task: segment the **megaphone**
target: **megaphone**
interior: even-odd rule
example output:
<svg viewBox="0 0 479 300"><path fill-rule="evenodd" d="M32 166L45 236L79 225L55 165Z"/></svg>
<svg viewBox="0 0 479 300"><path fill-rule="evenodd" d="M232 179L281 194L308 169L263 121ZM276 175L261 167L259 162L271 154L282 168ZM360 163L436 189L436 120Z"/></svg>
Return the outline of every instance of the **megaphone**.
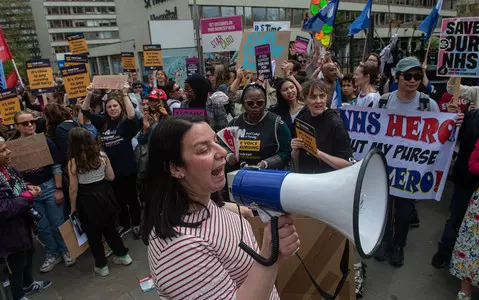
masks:
<svg viewBox="0 0 479 300"><path fill-rule="evenodd" d="M269 216L287 213L293 213L323 221L345 235L355 246L360 255L365 258L371 257L381 244L388 217L389 207L389 183L385 156L375 148L368 152L364 159L346 168L322 174L302 174L283 171L261 169L261 170L244 168L234 172L228 173L228 185L231 197L237 204L257 209L260 214L263 210Z"/></svg>

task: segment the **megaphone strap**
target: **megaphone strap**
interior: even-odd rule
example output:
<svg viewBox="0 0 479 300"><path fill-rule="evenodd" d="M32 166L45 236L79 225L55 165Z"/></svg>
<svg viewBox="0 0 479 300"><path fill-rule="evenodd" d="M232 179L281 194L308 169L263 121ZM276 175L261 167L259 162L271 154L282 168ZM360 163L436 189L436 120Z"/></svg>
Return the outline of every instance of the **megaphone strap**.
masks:
<svg viewBox="0 0 479 300"><path fill-rule="evenodd" d="M337 298L346 280L349 273L349 242L346 238L344 249L340 263L340 268L342 275L341 279L338 284L333 295L328 293L322 289L313 277L310 272L307 268L304 262L297 252L296 255L301 263L311 281L315 287L317 291L324 299L329 300L333 300Z"/></svg>

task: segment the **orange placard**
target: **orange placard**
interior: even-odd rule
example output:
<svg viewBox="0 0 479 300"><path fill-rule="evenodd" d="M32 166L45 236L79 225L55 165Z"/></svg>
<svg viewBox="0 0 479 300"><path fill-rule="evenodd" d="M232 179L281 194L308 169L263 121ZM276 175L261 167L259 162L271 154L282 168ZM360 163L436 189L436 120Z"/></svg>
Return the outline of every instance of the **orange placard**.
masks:
<svg viewBox="0 0 479 300"><path fill-rule="evenodd" d="M86 89L90 83L89 76L87 72L87 69L85 64L75 66L71 67L66 67L61 69L62 76L64 80L64 84L70 103L75 102L80 99L86 97L87 93Z"/></svg>
<svg viewBox="0 0 479 300"><path fill-rule="evenodd" d="M315 131L314 127L307 123L301 120L297 119L295 121L296 132L297 138L302 139L303 142L308 153L314 156L319 158L317 152L317 147L315 135Z"/></svg>
<svg viewBox="0 0 479 300"><path fill-rule="evenodd" d="M135 57L133 52L122 52L121 55L122 64L123 72L136 72L136 64Z"/></svg>
<svg viewBox="0 0 479 300"><path fill-rule="evenodd" d="M152 70L163 70L162 53L161 49L161 45L143 45L143 50L144 64L145 70L151 71Z"/></svg>
<svg viewBox="0 0 479 300"><path fill-rule="evenodd" d="M50 92L54 92L55 88L54 89L53 73L49 59L42 59L40 60L30 60L26 62L27 75L29 83L30 89L33 94L40 94Z"/></svg>
<svg viewBox="0 0 479 300"><path fill-rule="evenodd" d="M21 110L20 103L15 88L3 90L0 94L0 113L2 120L3 125L14 125L14 115Z"/></svg>
<svg viewBox="0 0 479 300"><path fill-rule="evenodd" d="M89 73L89 68L88 55L84 54L78 55L71 55L65 54L65 67L69 67L76 66L83 64L85 64L88 75Z"/></svg>
<svg viewBox="0 0 479 300"><path fill-rule="evenodd" d="M83 34L82 33L78 33L78 34L69 35L67 38L69 43L70 52L73 54L88 54L89 52L86 40Z"/></svg>

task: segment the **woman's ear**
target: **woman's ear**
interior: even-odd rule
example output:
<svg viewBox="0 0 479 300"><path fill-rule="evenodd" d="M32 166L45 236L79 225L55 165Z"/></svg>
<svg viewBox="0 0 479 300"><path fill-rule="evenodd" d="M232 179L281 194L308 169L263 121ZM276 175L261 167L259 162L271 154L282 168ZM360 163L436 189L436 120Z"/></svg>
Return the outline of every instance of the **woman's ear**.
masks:
<svg viewBox="0 0 479 300"><path fill-rule="evenodd" d="M170 162L169 164L170 172L171 176L172 176L175 178L180 179L184 178L184 168L182 167L180 167L175 164Z"/></svg>

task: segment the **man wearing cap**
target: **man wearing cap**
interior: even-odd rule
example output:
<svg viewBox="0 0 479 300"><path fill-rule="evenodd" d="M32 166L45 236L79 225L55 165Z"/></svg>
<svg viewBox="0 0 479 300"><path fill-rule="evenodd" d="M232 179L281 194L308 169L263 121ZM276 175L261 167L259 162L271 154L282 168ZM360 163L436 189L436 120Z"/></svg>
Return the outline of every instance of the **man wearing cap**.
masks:
<svg viewBox="0 0 479 300"><path fill-rule="evenodd" d="M409 57L400 60L396 67L395 79L399 88L395 91L384 95L374 103L373 107L393 110L410 111L415 111L419 110L424 111L440 112L438 104L423 93L417 91L423 77L423 70L419 61L413 57ZM396 267L402 266L404 262L404 252L403 250L406 245L407 237L414 209L414 199L410 199L393 196L392 195L394 216L389 219L384 238L383 245L375 254L375 258L380 261L388 259L390 264ZM464 114L459 114L457 126L461 125L463 120Z"/></svg>

